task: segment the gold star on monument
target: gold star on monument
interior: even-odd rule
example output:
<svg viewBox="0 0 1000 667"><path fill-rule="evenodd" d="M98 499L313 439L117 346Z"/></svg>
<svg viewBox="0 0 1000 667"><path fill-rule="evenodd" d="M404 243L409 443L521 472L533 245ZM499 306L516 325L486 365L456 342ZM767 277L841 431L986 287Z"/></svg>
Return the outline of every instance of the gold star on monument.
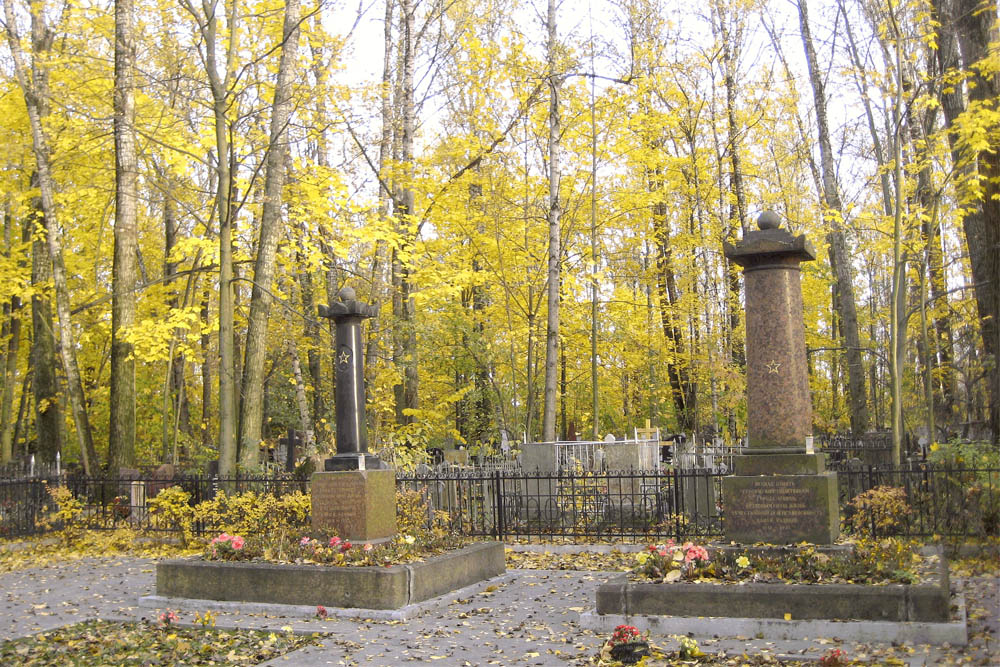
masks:
<svg viewBox="0 0 1000 667"><path fill-rule="evenodd" d="M350 358L349 354L346 350L341 352L339 359L339 363L342 365L346 365L350 362Z"/></svg>
<svg viewBox="0 0 1000 667"><path fill-rule="evenodd" d="M777 362L773 360L766 365L768 369L768 374L776 374L779 372L780 362Z"/></svg>

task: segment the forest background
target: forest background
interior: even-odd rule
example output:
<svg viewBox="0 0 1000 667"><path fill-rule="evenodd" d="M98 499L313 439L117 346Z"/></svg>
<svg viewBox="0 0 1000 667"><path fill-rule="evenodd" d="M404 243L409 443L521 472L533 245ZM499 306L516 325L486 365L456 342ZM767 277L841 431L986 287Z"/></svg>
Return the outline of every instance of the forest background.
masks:
<svg viewBox="0 0 1000 667"><path fill-rule="evenodd" d="M698 8L660 0L592 0L587 5L549 0L381 0L353 7L326 0L116 0L4 0L5 53L0 64L0 204L3 216L0 458L77 461L87 473L166 461L191 468L218 457L222 474L259 468L260 444L295 426L318 452L332 449L332 326L315 315L346 284L382 311L368 326L365 356L371 438L380 445L496 444L502 437L549 440L628 433L647 419L666 430L737 439L744 431L744 338L740 272L721 253L767 208L816 244L819 260L802 267L808 355L816 433L891 429L898 460L905 432L939 441L958 436L995 438L1000 431L1000 327L1000 55L996 0L711 0Z"/></svg>

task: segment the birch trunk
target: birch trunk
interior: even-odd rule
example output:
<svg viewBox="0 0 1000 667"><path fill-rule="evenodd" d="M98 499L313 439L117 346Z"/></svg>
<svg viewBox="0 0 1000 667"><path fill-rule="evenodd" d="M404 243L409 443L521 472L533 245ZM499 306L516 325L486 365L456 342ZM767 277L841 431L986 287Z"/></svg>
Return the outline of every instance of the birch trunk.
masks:
<svg viewBox="0 0 1000 667"><path fill-rule="evenodd" d="M56 301L56 311L59 324L59 349L75 424L84 470L87 475L96 473L97 462L81 379L76 359L76 347L70 314L70 305L66 274L62 253L60 228L56 215L54 184L51 174L48 143L42 120L47 110L48 88L43 64L38 61L38 49L45 51L51 46L53 34L45 24L40 7L32 7L32 33L33 55L30 69L17 32L12 0L4 0L7 34L17 80L25 98L36 165L37 182L40 192L40 206Z"/></svg>
<svg viewBox="0 0 1000 667"><path fill-rule="evenodd" d="M284 19L283 40L270 124L263 202L260 220L260 231L248 322L243 373L240 425L240 463L242 468L249 469L258 466L259 445L262 439L264 366L267 350L268 314L272 303L271 286L273 280L277 245L282 229L281 205L286 173L285 167L288 150L288 125L293 107L292 82L295 71L299 38L300 0L287 0ZM303 424L303 429L309 428L309 424Z"/></svg>
<svg viewBox="0 0 1000 667"><path fill-rule="evenodd" d="M134 324L136 308L137 259L137 166L135 124L134 80L135 58L135 21L134 0L115 0L115 38L114 127L116 166L116 183L112 291L111 374L110 383L108 468L113 471L121 467L132 467L135 462L136 417L135 412L135 364L132 344L125 339L125 334Z"/></svg>
<svg viewBox="0 0 1000 667"><path fill-rule="evenodd" d="M558 350L560 319L561 234L560 223L561 218L560 187L560 143L561 137L560 100L561 77L557 73L557 20L556 0L548 0L546 25L547 31L547 74L550 91L548 122L548 165L549 175L548 216L548 259L547 312L543 415L542 422L542 440L548 442L556 440L556 414L558 371Z"/></svg>

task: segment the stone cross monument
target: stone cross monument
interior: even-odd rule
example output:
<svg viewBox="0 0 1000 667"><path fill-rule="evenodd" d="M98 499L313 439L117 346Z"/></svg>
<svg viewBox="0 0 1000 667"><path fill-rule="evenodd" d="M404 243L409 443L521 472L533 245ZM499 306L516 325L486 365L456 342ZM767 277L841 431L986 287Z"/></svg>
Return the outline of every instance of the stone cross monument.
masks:
<svg viewBox="0 0 1000 667"><path fill-rule="evenodd" d="M336 423L336 455L325 460L324 471L313 474L311 486L313 528L337 532L338 536L357 541L374 542L390 538L395 532L395 471L389 468L376 456L368 453L361 321L377 315L378 308L358 301L353 288L345 287L338 293L339 301L319 308L319 316L332 318L336 326L335 351L336 385L335 389Z"/></svg>
<svg viewBox="0 0 1000 667"><path fill-rule="evenodd" d="M345 286L338 294L340 301L329 305L319 307L319 316L333 319L335 326L335 357L334 362L336 370L335 402L336 420L336 455L325 460L325 471L378 469L383 466L377 456L368 454L367 439L363 343L361 328L362 320L376 316L379 308L356 300L355 290Z"/></svg>
<svg viewBox="0 0 1000 667"><path fill-rule="evenodd" d="M725 243L725 255L744 270L746 306L747 398L747 448L744 455L734 458L734 475L723 479L726 539L742 543L766 542L777 543L811 542L821 544L834 542L840 533L836 474L825 470L823 455L814 453L811 448L812 418L805 344L800 271L800 262L815 260L815 251L804 235L796 237L780 227L780 217L768 210L757 220L760 230L747 232L736 246Z"/></svg>

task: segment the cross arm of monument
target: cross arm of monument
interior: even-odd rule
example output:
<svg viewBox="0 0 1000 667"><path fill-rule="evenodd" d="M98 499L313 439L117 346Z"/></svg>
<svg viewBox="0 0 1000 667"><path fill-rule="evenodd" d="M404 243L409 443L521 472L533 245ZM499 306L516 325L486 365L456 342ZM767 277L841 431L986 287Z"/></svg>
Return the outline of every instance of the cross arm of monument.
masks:
<svg viewBox="0 0 1000 667"><path fill-rule="evenodd" d="M318 305L318 316L336 320L340 318L352 316L362 318L368 318L377 317L379 310L379 305L367 304L356 299L355 291L349 287L345 287L338 294L339 300L327 305Z"/></svg>

